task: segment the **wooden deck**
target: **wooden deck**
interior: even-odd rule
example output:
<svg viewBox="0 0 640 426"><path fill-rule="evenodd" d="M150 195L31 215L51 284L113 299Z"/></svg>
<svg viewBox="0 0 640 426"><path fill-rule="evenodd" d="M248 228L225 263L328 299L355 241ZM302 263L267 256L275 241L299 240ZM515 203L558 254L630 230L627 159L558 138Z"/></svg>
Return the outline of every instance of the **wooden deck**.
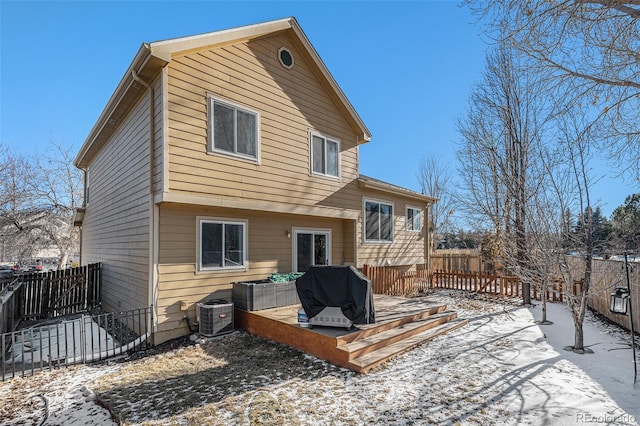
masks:
<svg viewBox="0 0 640 426"><path fill-rule="evenodd" d="M235 308L235 326L248 332L298 349L339 366L365 373L391 358L409 350L442 334L464 325L468 321L457 319L456 313L447 309L445 305L441 305L430 302L426 298L415 299L378 295L374 295L376 324L356 325L350 330L333 327L322 327L304 328L299 326L297 320L297 312L299 305L249 312Z"/></svg>

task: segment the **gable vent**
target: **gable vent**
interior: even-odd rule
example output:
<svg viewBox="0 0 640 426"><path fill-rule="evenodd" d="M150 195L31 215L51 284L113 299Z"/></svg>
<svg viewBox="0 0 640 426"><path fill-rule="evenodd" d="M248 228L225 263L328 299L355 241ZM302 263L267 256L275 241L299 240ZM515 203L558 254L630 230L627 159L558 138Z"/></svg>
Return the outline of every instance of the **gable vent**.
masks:
<svg viewBox="0 0 640 426"><path fill-rule="evenodd" d="M287 48L283 47L281 47L278 51L278 57L280 62L285 68L289 69L293 68L294 64L294 59L292 54Z"/></svg>

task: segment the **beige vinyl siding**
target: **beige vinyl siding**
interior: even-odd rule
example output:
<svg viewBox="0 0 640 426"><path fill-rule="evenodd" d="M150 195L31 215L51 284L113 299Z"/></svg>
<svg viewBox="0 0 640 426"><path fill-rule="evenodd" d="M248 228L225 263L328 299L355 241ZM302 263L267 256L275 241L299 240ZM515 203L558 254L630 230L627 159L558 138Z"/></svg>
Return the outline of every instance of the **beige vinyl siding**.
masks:
<svg viewBox="0 0 640 426"><path fill-rule="evenodd" d="M143 93L141 98L88 167L90 178L90 199L87 205L82 230L82 260L84 264L102 261L102 302L108 310L128 310L148 306L149 240L149 112L148 92ZM156 107L156 135L161 135L161 109ZM156 149L156 177L160 173L162 160ZM161 91L156 89L156 106L160 103Z"/></svg>
<svg viewBox="0 0 640 426"><path fill-rule="evenodd" d="M280 272L284 273L291 272L293 257L293 228L302 228L331 229L331 263L338 265L345 259L353 257L353 253L344 253L344 247L349 247L344 241L345 227L354 220L328 219L317 217L282 214L218 208L200 208L189 206L163 204L160 209L160 237L158 309L159 334L157 338L161 341L188 333L186 322L182 322L185 313L180 310L180 301L187 301L190 317L195 318L195 304L212 297L230 299L231 295L232 282L266 278L272 273ZM197 217L221 218L247 220L248 245L247 249L248 267L246 271L236 271L196 272ZM291 232L291 237L287 237L286 231Z"/></svg>
<svg viewBox="0 0 640 426"><path fill-rule="evenodd" d="M359 197L357 188L353 181L357 176L356 134L345 120L300 53L285 34L210 50L204 50L173 59L169 66L168 96L169 178L169 191L198 196L210 196L298 205L321 205L358 210ZM229 101L260 113L260 150L259 164L218 153L207 155L207 94ZM310 176L309 130L315 130L340 141L341 180ZM277 50L283 46L288 47L295 57L295 67L290 70L284 69L277 59Z"/></svg>
<svg viewBox="0 0 640 426"><path fill-rule="evenodd" d="M165 138L166 140L165 112L164 108L165 104L164 87L166 84L166 79L162 72L158 78L154 81L152 85L154 92L154 176L153 180L154 186L154 193L161 193L164 188L165 162ZM146 97L144 102L148 102L148 97Z"/></svg>
<svg viewBox="0 0 640 426"><path fill-rule="evenodd" d="M406 231L406 207L420 207L417 201L386 193L378 193L374 191L367 191L360 197L361 211L365 199L393 204L394 224L392 242L365 242L363 237L364 229L363 222L364 210L361 214L357 229L358 253L358 259L357 266L361 268L365 264L385 266L384 265L398 266L403 265L413 265L425 262L425 220L426 208L421 209L421 220L422 228L420 232Z"/></svg>

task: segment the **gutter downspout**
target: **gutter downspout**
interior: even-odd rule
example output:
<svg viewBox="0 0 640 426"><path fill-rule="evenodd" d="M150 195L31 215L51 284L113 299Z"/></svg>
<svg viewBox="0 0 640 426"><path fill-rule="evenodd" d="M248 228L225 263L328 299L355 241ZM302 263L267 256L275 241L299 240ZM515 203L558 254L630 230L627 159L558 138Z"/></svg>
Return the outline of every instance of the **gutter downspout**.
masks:
<svg viewBox="0 0 640 426"><path fill-rule="evenodd" d="M425 238L424 242L425 248L425 266L426 270L430 272L431 267L430 263L431 253L431 234L430 229L431 225L430 221L429 210L432 204L427 203L425 209Z"/></svg>
<svg viewBox="0 0 640 426"><path fill-rule="evenodd" d="M83 185L82 192L82 207L87 208L87 168L78 167L82 172L82 187ZM80 225L78 231L78 239L81 241L78 248L80 252L78 254L78 265L82 266L82 225ZM61 268L66 268L68 265L60 265Z"/></svg>
<svg viewBox="0 0 640 426"><path fill-rule="evenodd" d="M151 327L153 335L157 330L157 302L156 304L158 277L157 272L156 249L157 244L155 231L156 223L156 208L154 200L154 179L155 167L154 163L155 153L154 137L155 133L155 115L154 90L151 85L139 77L135 70L131 70L132 79L142 85L148 90L149 96L149 194L149 211L150 215L149 248L149 281L148 306L152 307Z"/></svg>
<svg viewBox="0 0 640 426"><path fill-rule="evenodd" d="M83 171L83 195L84 193L82 205L86 210L87 202L87 178L88 174L87 173L87 167L79 169ZM83 255L83 228L82 224L79 228L79 254L78 265L83 265L82 261ZM66 265L63 266L66 267Z"/></svg>

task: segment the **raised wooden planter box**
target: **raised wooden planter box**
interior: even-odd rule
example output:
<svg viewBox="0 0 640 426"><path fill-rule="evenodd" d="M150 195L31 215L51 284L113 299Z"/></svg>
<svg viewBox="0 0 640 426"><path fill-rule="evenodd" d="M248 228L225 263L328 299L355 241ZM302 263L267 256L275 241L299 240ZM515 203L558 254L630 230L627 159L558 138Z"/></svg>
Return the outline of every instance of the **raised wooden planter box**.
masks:
<svg viewBox="0 0 640 426"><path fill-rule="evenodd" d="M273 308L276 307L276 291L275 284L267 280L260 281L238 282L233 283L232 298L235 307L248 311L253 311Z"/></svg>
<svg viewBox="0 0 640 426"><path fill-rule="evenodd" d="M273 282L268 279L260 280L233 283L232 299L235 307L247 311L253 311L300 304L300 301L297 292L295 280L279 282Z"/></svg>
<svg viewBox="0 0 640 426"><path fill-rule="evenodd" d="M276 288L276 307L280 307L292 305L299 305L300 303L296 287L296 281L288 281L286 282L274 283Z"/></svg>

